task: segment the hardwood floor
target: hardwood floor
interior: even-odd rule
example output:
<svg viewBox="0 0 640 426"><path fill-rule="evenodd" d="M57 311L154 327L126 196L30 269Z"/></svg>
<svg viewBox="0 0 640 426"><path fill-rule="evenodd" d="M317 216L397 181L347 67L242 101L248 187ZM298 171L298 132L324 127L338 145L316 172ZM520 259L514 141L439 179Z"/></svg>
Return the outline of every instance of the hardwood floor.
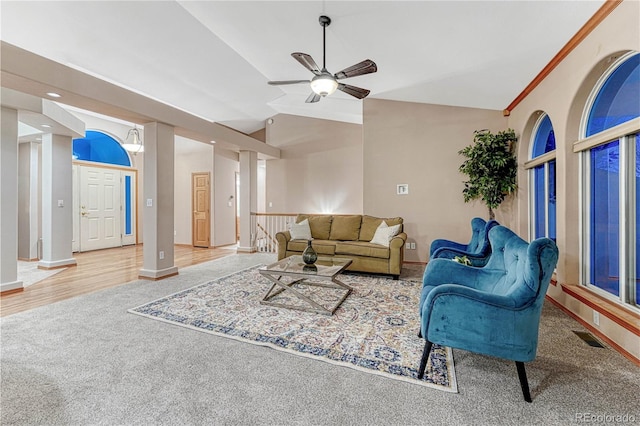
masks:
<svg viewBox="0 0 640 426"><path fill-rule="evenodd" d="M39 282L27 287L21 292L0 296L0 317L6 316L77 296L124 284L138 279L138 272L142 268L143 258L143 245L137 245L74 254L77 264ZM234 254L236 250L223 248L210 249L178 245L174 249L174 263L178 269Z"/></svg>

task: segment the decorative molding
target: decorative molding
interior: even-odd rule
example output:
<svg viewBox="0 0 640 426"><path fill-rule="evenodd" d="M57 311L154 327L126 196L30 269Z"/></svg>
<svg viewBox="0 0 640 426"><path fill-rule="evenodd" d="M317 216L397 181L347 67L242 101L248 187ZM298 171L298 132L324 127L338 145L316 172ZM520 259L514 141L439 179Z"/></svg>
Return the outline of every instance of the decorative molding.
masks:
<svg viewBox="0 0 640 426"><path fill-rule="evenodd" d="M537 87L589 34L624 0L607 0L601 7L578 31L552 59L532 81L512 102L503 112L503 116L509 116L511 111Z"/></svg>

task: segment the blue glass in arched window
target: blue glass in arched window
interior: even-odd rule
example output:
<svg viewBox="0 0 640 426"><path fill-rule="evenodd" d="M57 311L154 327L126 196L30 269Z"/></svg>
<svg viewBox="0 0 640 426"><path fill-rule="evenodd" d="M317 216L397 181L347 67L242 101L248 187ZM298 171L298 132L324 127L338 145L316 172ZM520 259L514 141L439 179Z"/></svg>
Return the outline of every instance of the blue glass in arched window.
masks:
<svg viewBox="0 0 640 426"><path fill-rule="evenodd" d="M85 134L85 138L73 139L73 155L74 159L103 163L125 166L131 166L130 160L128 154L116 140L110 136L102 132L88 130Z"/></svg>
<svg viewBox="0 0 640 426"><path fill-rule="evenodd" d="M538 126L535 134L533 147L532 158L537 157L545 153L555 150L555 137L553 127L548 115L546 114Z"/></svg>
<svg viewBox="0 0 640 426"><path fill-rule="evenodd" d="M640 116L640 53L637 53L626 60L609 76L599 91L592 106L588 116L586 133L587 137L633 119Z"/></svg>

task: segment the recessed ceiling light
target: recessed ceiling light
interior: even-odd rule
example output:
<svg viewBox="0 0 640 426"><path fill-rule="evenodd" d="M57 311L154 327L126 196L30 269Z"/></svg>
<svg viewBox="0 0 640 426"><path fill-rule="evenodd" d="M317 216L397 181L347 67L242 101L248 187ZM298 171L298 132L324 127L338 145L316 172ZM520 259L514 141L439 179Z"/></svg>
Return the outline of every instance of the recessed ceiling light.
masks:
<svg viewBox="0 0 640 426"><path fill-rule="evenodd" d="M58 98L62 97L61 96L60 94L53 92L48 92L47 95L51 97Z"/></svg>
<svg viewBox="0 0 640 426"><path fill-rule="evenodd" d="M51 128L53 126L46 124L42 124L41 127L47 128Z"/></svg>
<svg viewBox="0 0 640 426"><path fill-rule="evenodd" d="M215 140L211 140L210 143L214 144L217 142Z"/></svg>

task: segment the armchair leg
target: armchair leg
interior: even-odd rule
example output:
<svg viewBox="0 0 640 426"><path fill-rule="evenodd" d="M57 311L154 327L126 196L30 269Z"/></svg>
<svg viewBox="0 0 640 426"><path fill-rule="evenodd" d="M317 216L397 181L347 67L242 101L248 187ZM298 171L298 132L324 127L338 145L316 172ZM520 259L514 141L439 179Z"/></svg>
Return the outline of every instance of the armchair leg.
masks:
<svg viewBox="0 0 640 426"><path fill-rule="evenodd" d="M426 340L420 365L418 373L418 379L422 379L424 376L425 371L427 363L432 346L432 342Z"/></svg>
<svg viewBox="0 0 640 426"><path fill-rule="evenodd" d="M525 367L523 362L516 361L516 365L521 386L521 387L525 401L531 403L532 401L530 394L529 387Z"/></svg>

